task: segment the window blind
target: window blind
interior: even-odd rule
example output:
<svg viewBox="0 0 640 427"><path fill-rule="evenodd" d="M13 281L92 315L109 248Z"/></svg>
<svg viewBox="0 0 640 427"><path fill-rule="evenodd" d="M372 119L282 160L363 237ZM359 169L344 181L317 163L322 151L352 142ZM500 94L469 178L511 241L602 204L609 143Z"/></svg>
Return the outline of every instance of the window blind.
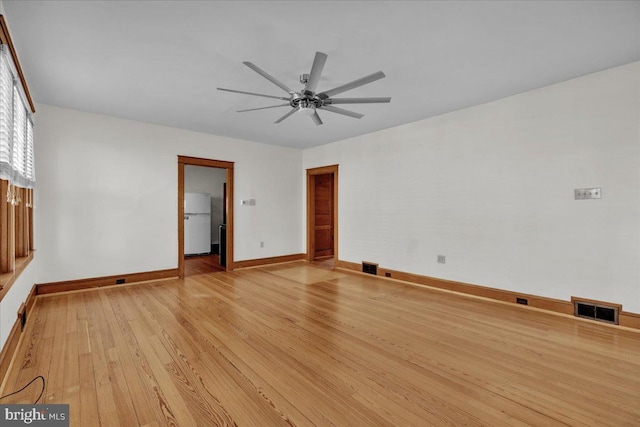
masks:
<svg viewBox="0 0 640 427"><path fill-rule="evenodd" d="M18 92L14 90L14 99L13 103L14 107L13 138L11 162L14 169L20 177L24 177L24 171L25 167L24 162L24 157L26 142L26 113L19 98Z"/></svg>
<svg viewBox="0 0 640 427"><path fill-rule="evenodd" d="M14 185L25 188L33 188L35 182L34 157L33 121L29 110L12 60L6 46L3 44L0 54L0 179L8 180Z"/></svg>
<svg viewBox="0 0 640 427"><path fill-rule="evenodd" d="M33 123L29 117L26 121L26 135L25 158L25 178L32 183L35 182L34 161L34 151L33 128Z"/></svg>
<svg viewBox="0 0 640 427"><path fill-rule="evenodd" d="M13 128L13 79L8 62L6 58L5 49L0 50L0 179L11 180L12 176L11 157L11 151Z"/></svg>

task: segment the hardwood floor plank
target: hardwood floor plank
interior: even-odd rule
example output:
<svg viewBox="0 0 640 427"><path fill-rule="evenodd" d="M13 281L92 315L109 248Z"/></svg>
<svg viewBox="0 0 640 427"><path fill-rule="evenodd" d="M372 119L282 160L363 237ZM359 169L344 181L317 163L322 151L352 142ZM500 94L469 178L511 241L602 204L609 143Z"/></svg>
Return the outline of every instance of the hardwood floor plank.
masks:
<svg viewBox="0 0 640 427"><path fill-rule="evenodd" d="M78 350L79 344L78 332L67 332L65 339L66 340L65 351L63 384L62 401L69 404L69 419L80 419L80 383L79 354ZM78 323L75 319L75 310L69 310L69 312L74 312L74 318L73 322ZM70 320L67 317L67 322Z"/></svg>
<svg viewBox="0 0 640 427"><path fill-rule="evenodd" d="M80 385L80 418L70 418L70 424L76 426L93 425L100 424L98 413L97 391L95 379L92 354L88 353L78 355L78 361ZM59 403L67 403L65 402L56 402ZM75 414L76 409L73 410Z"/></svg>
<svg viewBox="0 0 640 427"><path fill-rule="evenodd" d="M86 319L80 319L76 322L78 322L77 335L78 333L78 355L91 354L91 340L89 334L89 321Z"/></svg>
<svg viewBox="0 0 640 427"><path fill-rule="evenodd" d="M206 425L209 421L215 425L228 426L234 425L235 423L224 407L220 403L214 392L208 389L199 372L194 369L194 364L198 359L201 348L196 341L188 339L188 330L193 327L179 312L175 318L177 331L170 333L161 325L157 325L162 338L156 335L149 337L149 341L160 361L166 365L168 372L172 374L174 383L184 397L198 413L199 425ZM162 304L158 304L153 293L147 292L146 296L148 301L149 307L155 313L161 313L167 308Z"/></svg>
<svg viewBox="0 0 640 427"><path fill-rule="evenodd" d="M174 373L183 372L182 376L178 377L178 384L183 384L181 391L189 397L191 401L195 400L199 402L200 416L207 420L211 420L217 425L234 425L235 421L220 402L220 393L207 387L202 378L203 372L196 370L194 366L199 361L199 357L204 350L199 339L193 337L192 332L196 330L192 323L184 316L182 311L177 311L176 306L172 306L172 301L153 301L158 295L148 291L149 306L155 312L167 310L167 314L172 315L181 329L177 334L162 333L162 344L158 337L154 346L161 355L167 354ZM181 368L176 370L176 365Z"/></svg>
<svg viewBox="0 0 640 427"><path fill-rule="evenodd" d="M163 418L160 410L157 414L150 403L154 400L149 399L148 387L144 382L143 370L136 363L136 353L137 347L128 344L125 334L126 317L120 303L119 293L110 293L112 308L117 321L111 324L112 334L114 338L115 344L114 350L117 350L117 356L127 388L126 393L131 399L131 405L135 411L137 422L143 425L153 423Z"/></svg>
<svg viewBox="0 0 640 427"><path fill-rule="evenodd" d="M133 393L129 388L127 379L124 370L120 361L119 349L113 347L107 350L108 372L117 413L119 421L121 425L140 425L133 402Z"/></svg>
<svg viewBox="0 0 640 427"><path fill-rule="evenodd" d="M246 377L231 364L221 353L208 351L203 353L196 362L196 368L202 373L203 381L207 382L215 390L219 390L220 402L229 412L238 425L249 425L290 426L296 425L284 415L274 407L272 402L263 390L256 389Z"/></svg>
<svg viewBox="0 0 640 427"><path fill-rule="evenodd" d="M60 301L56 309L54 318L48 320L55 324L54 334L52 337L52 356L49 362L48 374L44 376L48 381L45 393L43 397L43 403L49 403L52 401L62 401L64 391L65 363L65 358L67 343L67 324L66 326L68 303L68 299L65 295Z"/></svg>
<svg viewBox="0 0 640 427"><path fill-rule="evenodd" d="M89 333L91 348L92 350L90 354L92 361L98 411L95 418L99 419L100 425L111 426L119 425L119 416L109 372L106 348L103 344L102 339L102 335L106 328L102 323L105 320L94 313L89 320ZM108 342L112 339L109 333ZM96 309L96 313L102 311Z"/></svg>
<svg viewBox="0 0 640 427"><path fill-rule="evenodd" d="M192 256L187 256L184 261L185 273L185 277L189 277L202 274L207 274L216 272L225 271L224 267L220 266L219 255L213 254L214 255Z"/></svg>
<svg viewBox="0 0 640 427"><path fill-rule="evenodd" d="M444 425L490 426L561 425L640 425L640 333L596 323L379 278L333 270L323 264L295 262L228 272L200 273L182 280L170 280L39 298L17 352L18 357L8 375L6 389L16 389L40 373L47 378L46 402L71 404L71 425L176 426L339 426L348 425L403 426ZM25 403L38 396L38 386L10 400Z"/></svg>
<svg viewBox="0 0 640 427"><path fill-rule="evenodd" d="M65 310L66 314L66 333L70 333L77 332L78 324L78 312L77 308L79 305L77 301L80 296L77 294L69 294L67 298L67 309Z"/></svg>
<svg viewBox="0 0 640 427"><path fill-rule="evenodd" d="M175 425L176 421L175 417L167 404L167 400L141 349L131 325L136 325L136 329L140 331L140 320L127 320L125 316L117 315L118 322L122 336L126 344L119 344L125 346L131 357L131 367L127 363L125 366L129 372L134 371L136 375L127 375L127 379L133 399L140 423L144 423L149 418L153 418L162 425ZM118 306L127 307L134 301L127 295L115 293L113 298L119 302ZM142 400L144 406L140 406L137 400Z"/></svg>
<svg viewBox="0 0 640 427"><path fill-rule="evenodd" d="M162 391L163 406L175 421L178 425L193 426L198 425L195 420L180 392L176 390L176 385L166 367L158 357L143 329L138 326L138 321L130 321L131 328L138 343L141 352L150 371L157 380L157 386Z"/></svg>

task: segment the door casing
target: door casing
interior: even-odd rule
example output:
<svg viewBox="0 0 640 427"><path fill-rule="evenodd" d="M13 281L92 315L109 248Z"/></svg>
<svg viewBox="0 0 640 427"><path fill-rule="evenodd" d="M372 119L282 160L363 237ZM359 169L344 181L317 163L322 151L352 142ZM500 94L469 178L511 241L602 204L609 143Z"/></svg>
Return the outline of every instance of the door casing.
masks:
<svg viewBox="0 0 640 427"><path fill-rule="evenodd" d="M226 254L227 260L226 270L230 271L234 269L233 253L233 193L234 163L232 162L200 158L184 156L178 156L178 273L180 278L184 278L184 175L185 165L212 167L226 169L226 185L225 212L227 224Z"/></svg>

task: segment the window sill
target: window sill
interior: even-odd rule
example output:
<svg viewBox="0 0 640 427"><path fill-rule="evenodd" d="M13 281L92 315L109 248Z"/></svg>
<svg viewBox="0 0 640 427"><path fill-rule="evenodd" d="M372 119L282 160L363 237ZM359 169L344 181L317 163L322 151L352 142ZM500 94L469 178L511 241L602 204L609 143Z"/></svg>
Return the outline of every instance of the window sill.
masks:
<svg viewBox="0 0 640 427"><path fill-rule="evenodd" d="M33 260L35 251L30 251L28 256L17 258L15 260L15 270L8 273L0 274L0 303L4 297L8 292L11 287L29 264Z"/></svg>

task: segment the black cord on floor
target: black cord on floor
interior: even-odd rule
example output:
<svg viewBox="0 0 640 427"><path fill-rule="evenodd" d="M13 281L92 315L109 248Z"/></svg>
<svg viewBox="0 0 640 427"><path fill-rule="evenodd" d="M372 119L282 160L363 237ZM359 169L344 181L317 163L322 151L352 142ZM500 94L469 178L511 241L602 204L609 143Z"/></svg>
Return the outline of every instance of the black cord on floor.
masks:
<svg viewBox="0 0 640 427"><path fill-rule="evenodd" d="M32 384L35 381L39 378L42 380L42 389L37 399L33 404L37 404L44 394L46 382L44 377L41 375L39 375L35 377L32 380L19 390L16 391L1 397L0 396L0 400L4 399L8 397L16 394L22 391Z"/></svg>

